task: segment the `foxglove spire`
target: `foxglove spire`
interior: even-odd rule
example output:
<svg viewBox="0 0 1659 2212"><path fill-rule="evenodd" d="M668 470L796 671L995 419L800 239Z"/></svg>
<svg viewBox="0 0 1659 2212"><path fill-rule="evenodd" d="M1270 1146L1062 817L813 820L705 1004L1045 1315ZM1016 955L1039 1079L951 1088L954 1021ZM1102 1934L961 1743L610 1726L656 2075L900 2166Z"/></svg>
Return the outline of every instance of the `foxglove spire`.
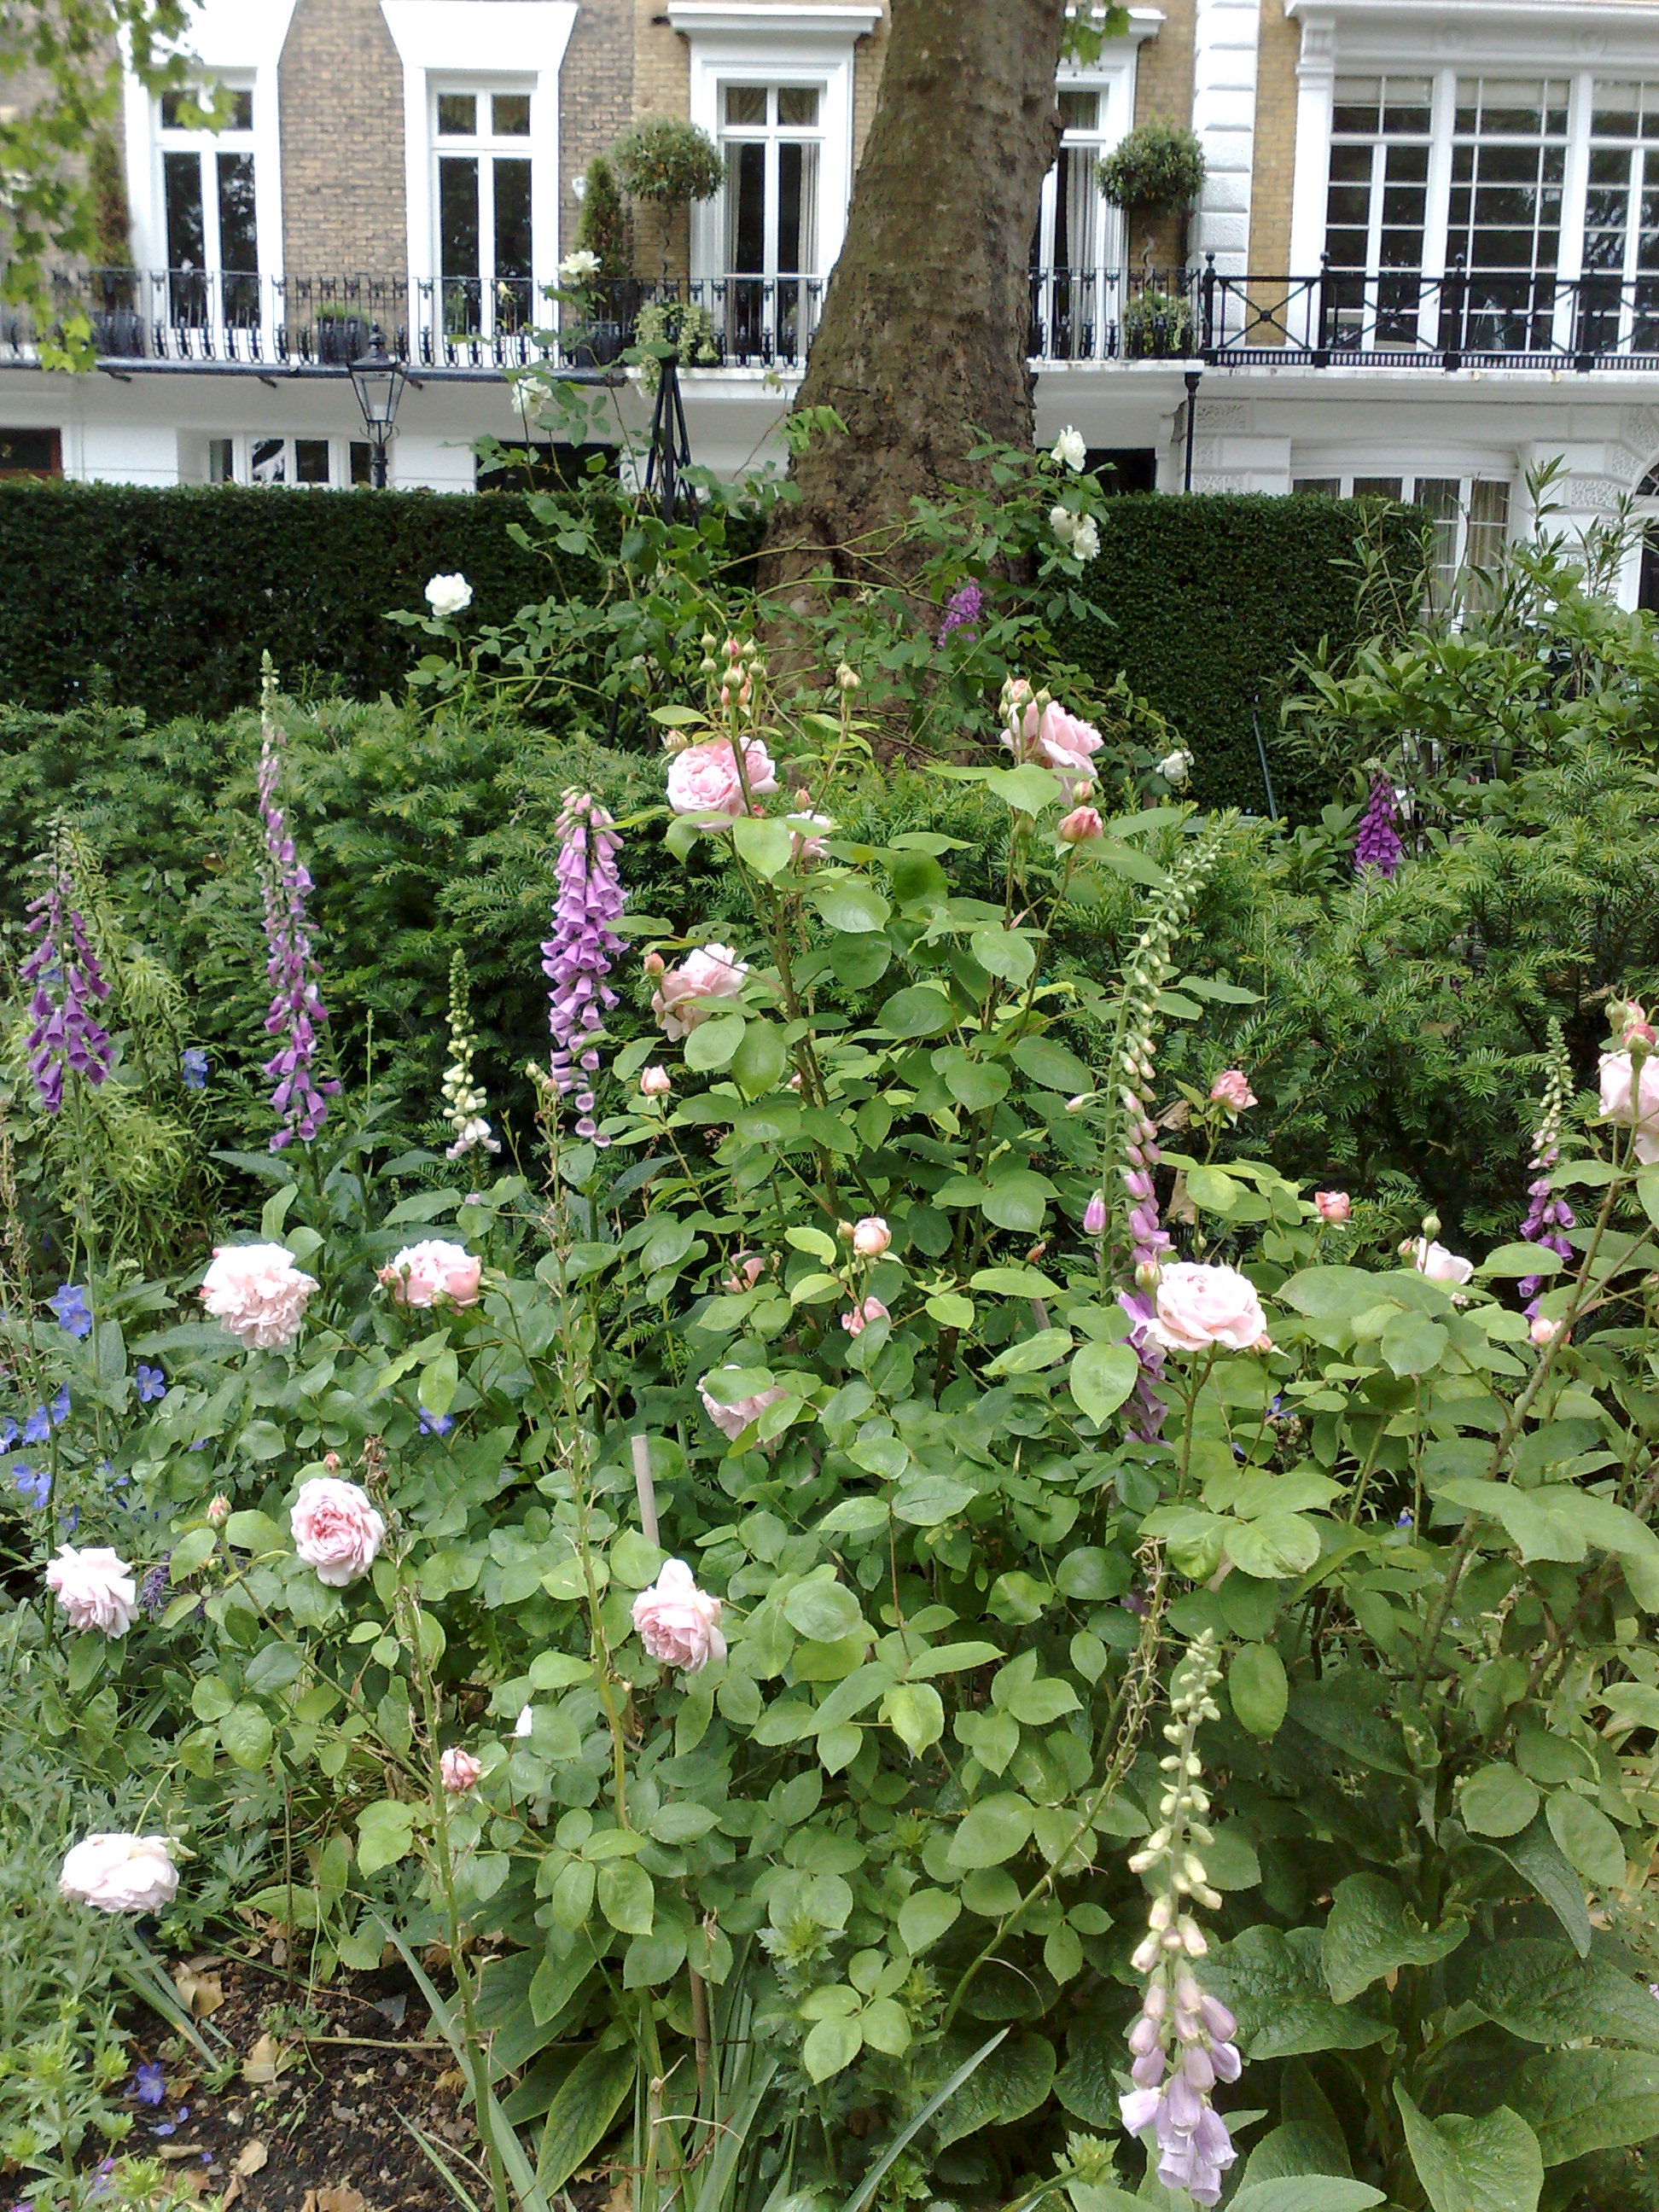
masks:
<svg viewBox="0 0 1659 2212"><path fill-rule="evenodd" d="M594 1081L600 1066L599 1051L591 1041L617 1000L606 978L626 944L611 926L621 917L626 900L616 860L623 844L609 814L590 794L569 791L557 827L559 847L551 937L542 945L544 971L550 979L550 1069L553 1084L564 1095L574 1094L577 1136L601 1146L610 1141L599 1133L595 1117Z"/></svg>
<svg viewBox="0 0 1659 2212"><path fill-rule="evenodd" d="M315 1137L327 1115L325 1095L338 1091L337 1081L318 1079L313 1072L320 1029L329 1018L319 993L306 905L313 881L296 854L277 793L286 736L275 719L276 675L268 653L263 658L261 748L257 790L268 864L264 872L264 927L268 948L267 973L273 994L264 1027L280 1043L263 1071L275 1081L270 1105L278 1121L269 1142L272 1152L284 1148L296 1135L307 1141Z"/></svg>
<svg viewBox="0 0 1659 2212"><path fill-rule="evenodd" d="M1403 856L1402 842L1397 829L1395 796L1389 780L1381 775L1375 778L1357 831L1353 856L1355 872L1363 876L1370 869L1387 879L1393 879Z"/></svg>
<svg viewBox="0 0 1659 2212"><path fill-rule="evenodd" d="M95 1089L110 1072L111 1039L90 1012L88 1002L106 1000L109 989L86 931L83 917L73 903L76 884L65 839L55 837L45 890L29 904L30 930L39 941L19 970L22 984L33 987L29 1010L34 1022L27 1041L30 1073L44 1109L52 1115L62 1110L64 1071L82 1075Z"/></svg>

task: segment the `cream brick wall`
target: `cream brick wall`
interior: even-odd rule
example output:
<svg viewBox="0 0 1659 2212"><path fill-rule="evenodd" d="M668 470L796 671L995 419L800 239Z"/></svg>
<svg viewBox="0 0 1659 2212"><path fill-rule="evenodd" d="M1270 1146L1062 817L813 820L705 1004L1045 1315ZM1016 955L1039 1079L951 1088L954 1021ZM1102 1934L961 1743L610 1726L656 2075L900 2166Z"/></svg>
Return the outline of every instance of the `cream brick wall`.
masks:
<svg viewBox="0 0 1659 2212"><path fill-rule="evenodd" d="M569 186L595 155L605 153L632 118L634 95L634 0L583 0L565 56L561 73L562 240L568 246L576 237L580 208Z"/></svg>
<svg viewBox="0 0 1659 2212"><path fill-rule="evenodd" d="M1250 271L1273 276L1288 275L1297 103L1297 64L1300 46L1299 25L1285 16L1284 0L1262 0L1258 61L1256 118L1249 233Z"/></svg>
<svg viewBox="0 0 1659 2212"><path fill-rule="evenodd" d="M403 149L404 96L401 65L377 0L298 0L277 74L282 136L285 273L295 277L361 274L386 278L404 276L409 264Z"/></svg>
<svg viewBox="0 0 1659 2212"><path fill-rule="evenodd" d="M1157 119L1187 126L1191 121L1195 25L1197 0L1161 0L1165 20L1156 37L1141 44L1137 58L1135 125ZM1130 258L1139 265L1149 235L1152 240L1152 265L1164 270L1180 264L1185 250L1185 217L1175 212L1137 225L1137 234L1130 246Z"/></svg>

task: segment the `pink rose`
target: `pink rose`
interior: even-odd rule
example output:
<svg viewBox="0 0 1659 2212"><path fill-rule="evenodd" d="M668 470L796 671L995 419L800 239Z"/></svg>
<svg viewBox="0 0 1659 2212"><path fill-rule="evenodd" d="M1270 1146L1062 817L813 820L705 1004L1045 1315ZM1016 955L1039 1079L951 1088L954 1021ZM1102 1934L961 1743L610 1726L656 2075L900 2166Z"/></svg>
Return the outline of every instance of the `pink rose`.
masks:
<svg viewBox="0 0 1659 2212"><path fill-rule="evenodd" d="M787 1394L782 1386L776 1386L728 1405L718 1402L710 1395L703 1382L699 1382L699 1393L711 1419L727 1438L734 1441L768 1407L782 1400Z"/></svg>
<svg viewBox="0 0 1659 2212"><path fill-rule="evenodd" d="M1154 1312L1146 1323L1147 1334L1166 1350L1201 1351L1217 1347L1240 1350L1256 1347L1267 1334L1266 1320L1255 1290L1246 1276L1229 1266L1176 1261L1162 1268L1156 1287Z"/></svg>
<svg viewBox="0 0 1659 2212"><path fill-rule="evenodd" d="M1420 1237L1411 1246L1412 1267L1428 1279L1446 1285L1462 1286L1471 1279L1474 1272L1474 1262L1453 1253L1437 1242Z"/></svg>
<svg viewBox="0 0 1659 2212"><path fill-rule="evenodd" d="M763 1255L750 1253L738 1255L732 1263L733 1272L724 1279L724 1288L732 1295L739 1295L754 1286L764 1269L765 1262Z"/></svg>
<svg viewBox="0 0 1659 2212"><path fill-rule="evenodd" d="M1603 1117L1634 1129L1633 1147L1637 1158L1646 1164L1659 1161L1659 1057L1650 1054L1642 1062L1638 1084L1632 1054L1628 1051L1602 1054L1600 1064L1601 1103Z"/></svg>
<svg viewBox="0 0 1659 2212"><path fill-rule="evenodd" d="M1022 733L1027 757L1040 759L1070 776L1092 779L1095 771L1092 757L1103 742L1097 728L1073 716L1052 700L1038 714L1034 703L1025 708Z"/></svg>
<svg viewBox="0 0 1659 2212"><path fill-rule="evenodd" d="M641 1071L639 1079L639 1088L641 1095L649 1098L667 1096L672 1090L672 1078L665 1067L654 1065L647 1066Z"/></svg>
<svg viewBox="0 0 1659 2212"><path fill-rule="evenodd" d="M1243 1070L1231 1069L1218 1076L1212 1086L1209 1098L1222 1103L1233 1112L1240 1112L1258 1104Z"/></svg>
<svg viewBox="0 0 1659 2212"><path fill-rule="evenodd" d="M320 1582L333 1587L343 1587L366 1574L373 1562L385 1537L385 1521L360 1486L332 1476L311 1479L301 1486L289 1518L298 1558L314 1569Z"/></svg>
<svg viewBox="0 0 1659 2212"><path fill-rule="evenodd" d="M1659 1036L1642 1004L1635 1000L1628 1000L1610 1009L1613 1025L1620 1032L1627 1048L1638 1044L1650 1048L1659 1042Z"/></svg>
<svg viewBox="0 0 1659 2212"><path fill-rule="evenodd" d="M1346 1191L1316 1191L1314 1194L1314 1205L1322 1219L1328 1224L1335 1224L1346 1222L1352 1215L1352 1200Z"/></svg>
<svg viewBox="0 0 1659 2212"><path fill-rule="evenodd" d="M823 836L836 826L830 817L804 809L790 820L792 863L798 866L821 860L828 855Z"/></svg>
<svg viewBox="0 0 1659 2212"><path fill-rule="evenodd" d="M720 738L687 747L672 760L667 775L667 796L672 811L680 815L718 814L734 820L746 811L750 798L770 794L778 788L774 765L764 744L756 738L744 742L743 773L747 778L748 797L744 793L734 745L728 738Z"/></svg>
<svg viewBox="0 0 1659 2212"><path fill-rule="evenodd" d="M60 1872L59 1893L67 1900L84 1903L106 1913L152 1911L172 1901L178 1889L178 1875L165 1837L101 1832L88 1836L68 1850Z"/></svg>
<svg viewBox="0 0 1659 2212"><path fill-rule="evenodd" d="M637 1595L632 1607L633 1625L650 1657L689 1674L698 1672L711 1661L724 1660L727 1646L718 1626L722 1608L721 1601L699 1589L687 1564L673 1558L665 1561L655 1584Z"/></svg>
<svg viewBox="0 0 1659 2212"><path fill-rule="evenodd" d="M866 1326L878 1320L890 1318L889 1310L877 1297L870 1297L865 1299L860 1309L851 1310L840 1316L841 1327L854 1338L861 1333Z"/></svg>
<svg viewBox="0 0 1659 2212"><path fill-rule="evenodd" d="M45 1580L76 1632L96 1628L110 1638L125 1634L137 1602L137 1589L130 1568L112 1549L99 1547L79 1550L65 1544L46 1570Z"/></svg>
<svg viewBox="0 0 1659 2212"><path fill-rule="evenodd" d="M319 1287L317 1280L298 1269L290 1254L278 1243L216 1247L199 1292L208 1315L220 1322L248 1349L286 1347L298 1334L310 1294Z"/></svg>
<svg viewBox="0 0 1659 2212"><path fill-rule="evenodd" d="M1534 1316L1531 1322L1528 1333L1530 1340L1534 1346L1541 1349L1553 1342L1561 1328L1561 1322L1540 1315Z"/></svg>
<svg viewBox="0 0 1659 2212"><path fill-rule="evenodd" d="M881 1217L864 1217L854 1224L852 1234L853 1249L858 1255L867 1258L878 1256L888 1249L891 1243L890 1231L885 1219Z"/></svg>
<svg viewBox="0 0 1659 2212"><path fill-rule="evenodd" d="M461 1747L453 1746L445 1749L441 1756L440 1767L442 1785L446 1791L458 1795L465 1794L475 1787L483 1771L481 1761Z"/></svg>
<svg viewBox="0 0 1659 2212"><path fill-rule="evenodd" d="M457 1306L465 1307L477 1303L482 1263L459 1243L434 1238L400 1249L388 1265L379 1271L379 1280L388 1287L396 1301L411 1308L431 1308L440 1297L447 1297Z"/></svg>
<svg viewBox="0 0 1659 2212"><path fill-rule="evenodd" d="M1056 827L1056 835L1063 842L1073 845L1101 839L1103 836L1103 823L1097 809L1087 805L1078 806L1061 818Z"/></svg>
<svg viewBox="0 0 1659 2212"><path fill-rule="evenodd" d="M749 969L729 947L713 943L690 953L679 966L665 970L650 1005L668 1039L678 1042L708 1018L707 1013L690 1002L703 999L731 999L738 997Z"/></svg>

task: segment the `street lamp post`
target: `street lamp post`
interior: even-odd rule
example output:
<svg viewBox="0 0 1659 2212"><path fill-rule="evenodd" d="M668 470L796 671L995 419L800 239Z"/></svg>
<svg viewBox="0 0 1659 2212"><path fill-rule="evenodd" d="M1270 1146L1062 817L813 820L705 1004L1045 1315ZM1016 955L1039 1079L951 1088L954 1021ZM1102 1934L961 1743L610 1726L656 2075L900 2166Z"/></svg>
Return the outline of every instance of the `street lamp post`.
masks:
<svg viewBox="0 0 1659 2212"><path fill-rule="evenodd" d="M386 353L381 328L377 325L372 328L368 352L349 364L349 373L371 447L371 485L375 489L387 488L387 450L407 374L400 363Z"/></svg>

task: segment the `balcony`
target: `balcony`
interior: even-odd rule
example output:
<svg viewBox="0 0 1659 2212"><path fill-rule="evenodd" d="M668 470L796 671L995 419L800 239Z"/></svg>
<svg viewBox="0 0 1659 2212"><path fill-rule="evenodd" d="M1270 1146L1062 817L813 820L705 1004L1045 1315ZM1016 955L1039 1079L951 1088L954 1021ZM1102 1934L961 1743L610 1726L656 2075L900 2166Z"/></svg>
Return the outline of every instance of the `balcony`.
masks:
<svg viewBox="0 0 1659 2212"><path fill-rule="evenodd" d="M686 366L799 369L823 310L823 279L738 275L697 280L634 278L592 289L586 316L544 297L530 279L423 281L368 276L289 277L185 270L94 271L56 281L64 317L78 307L91 314L100 362L116 374L152 369L342 373L379 328L389 351L416 373L479 379L540 363L589 373L609 370L635 343L678 330ZM1621 276L1391 270L1371 275L1324 266L1309 277L1223 275L1209 260L1201 269L1040 269L1030 272L1030 357L1041 368L1197 360L1209 366L1415 368L1659 369L1659 276ZM20 311L0 307L0 367L34 364L36 336Z"/></svg>

